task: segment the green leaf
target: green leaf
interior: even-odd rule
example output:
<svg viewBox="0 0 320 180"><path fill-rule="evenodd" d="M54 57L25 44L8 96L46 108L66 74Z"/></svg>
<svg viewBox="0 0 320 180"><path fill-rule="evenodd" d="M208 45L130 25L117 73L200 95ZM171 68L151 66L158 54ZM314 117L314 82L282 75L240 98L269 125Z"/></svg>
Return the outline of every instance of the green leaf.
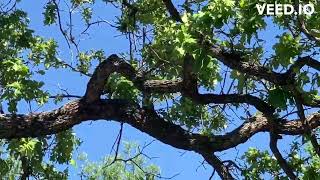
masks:
<svg viewBox="0 0 320 180"><path fill-rule="evenodd" d="M279 88L276 88L269 91L268 101L273 105L273 106L281 109L285 109L287 106L287 101L288 101L290 97L290 93L289 92Z"/></svg>
<svg viewBox="0 0 320 180"><path fill-rule="evenodd" d="M46 25L50 25L55 23L57 18L57 14L56 9L57 8L55 4L51 2L46 5L44 13L43 12L44 18L44 24Z"/></svg>

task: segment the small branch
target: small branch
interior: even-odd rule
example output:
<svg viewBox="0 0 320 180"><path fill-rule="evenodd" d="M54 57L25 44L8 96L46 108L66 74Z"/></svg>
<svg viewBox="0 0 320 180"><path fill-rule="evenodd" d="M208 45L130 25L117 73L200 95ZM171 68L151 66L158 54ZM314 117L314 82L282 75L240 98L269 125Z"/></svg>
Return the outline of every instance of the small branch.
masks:
<svg viewBox="0 0 320 180"><path fill-rule="evenodd" d="M57 15L58 22L59 28L59 29L65 39L67 44L70 50L71 46L69 42L69 38L66 32L62 26L60 11L58 4L56 1L56 0L51 1L54 3Z"/></svg>
<svg viewBox="0 0 320 180"><path fill-rule="evenodd" d="M57 95L50 96L48 97L52 99L59 98L82 98L82 96L77 95L63 94L59 94Z"/></svg>
<svg viewBox="0 0 320 180"><path fill-rule="evenodd" d="M113 160L110 164L110 165L114 163L114 161L115 163L118 157L119 149L121 142L123 130L123 123L121 123L119 133L116 140L115 144L116 144L115 156ZM112 148L113 150L114 145Z"/></svg>
<svg viewBox="0 0 320 180"><path fill-rule="evenodd" d="M71 65L65 62L62 61L58 62L62 65L67 67L71 69L72 71L77 72L88 77L89 77L93 76L91 74L78 69L75 67L74 67Z"/></svg>
<svg viewBox="0 0 320 180"><path fill-rule="evenodd" d="M80 34L86 34L86 33L90 28L92 26L98 24L96 25L100 25L102 23L108 24L110 26L114 28L117 28L117 26L113 25L113 24L106 20L99 20L97 21L96 21L88 23L86 27Z"/></svg>

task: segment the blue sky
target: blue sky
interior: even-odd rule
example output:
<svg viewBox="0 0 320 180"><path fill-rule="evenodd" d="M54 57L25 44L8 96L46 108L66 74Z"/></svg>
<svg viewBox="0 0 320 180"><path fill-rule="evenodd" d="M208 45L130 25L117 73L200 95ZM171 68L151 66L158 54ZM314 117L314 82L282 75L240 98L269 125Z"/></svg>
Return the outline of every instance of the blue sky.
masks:
<svg viewBox="0 0 320 180"><path fill-rule="evenodd" d="M174 179L178 180L195 179L209 179L213 169L209 166L198 168L203 160L200 155L192 152L187 152L173 148L160 142L156 141L146 150L149 155L153 157L159 157L151 162L161 167L162 176L169 177L179 173ZM83 142L78 152L86 152L90 160L95 161L99 160L104 156L110 153L111 147L114 142L120 127L120 123L102 121L96 122L87 122L77 126L74 128L77 135ZM94 26L90 31L91 35L86 37L81 43L81 50L96 49L103 49L107 55L128 51L128 41L110 26L104 24L99 26ZM53 38L57 40L59 44L59 57L71 63L74 59L70 52L64 39L59 31L57 26L44 27L43 24L42 8L45 2L43 1L37 1L42 3L35 3L36 1L23 1L19 6L29 13L30 23L32 29L36 30L36 34L49 38ZM88 77L81 76L77 73L73 73L68 70L50 70L46 75L38 78L46 82L45 88L53 94L62 93L58 90L60 85L62 89L67 89L70 94L83 95L85 90ZM267 134L258 134L244 145L240 145L236 148L220 153L222 159L233 159L238 151L242 154L249 147L258 147L264 149L268 149L269 139ZM153 140L153 138L125 124L124 131L123 140L137 142L142 145ZM114 20L114 16L118 13L114 8L98 3L96 9L98 14L102 14L108 21ZM268 31L264 33L264 39L269 39L280 31L272 26ZM57 105L50 103L39 109L39 111L48 110L58 107L63 103ZM265 45L269 50L274 42L269 40ZM72 170L72 179L78 179L75 170ZM23 107L24 103L20 103L20 112L27 111ZM216 175L213 179L220 179Z"/></svg>

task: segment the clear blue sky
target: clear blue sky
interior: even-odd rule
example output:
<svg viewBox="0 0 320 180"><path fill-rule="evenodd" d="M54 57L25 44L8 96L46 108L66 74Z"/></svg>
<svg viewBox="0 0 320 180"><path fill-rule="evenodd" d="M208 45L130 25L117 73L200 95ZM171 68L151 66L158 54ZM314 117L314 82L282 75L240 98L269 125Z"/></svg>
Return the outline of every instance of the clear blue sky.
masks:
<svg viewBox="0 0 320 180"><path fill-rule="evenodd" d="M181 173L173 179L179 180L196 179L208 179L212 173L212 169L209 165L205 168L201 167L196 170L203 160L198 154L191 152L185 152L181 150L173 148L160 142L156 141L147 149L148 154L158 158L151 161L161 167L162 176L169 177L175 174ZM99 160L104 156L110 153L111 147L117 135L120 125L119 123L103 121L89 123L91 122L84 123L75 127L76 134L84 141L78 152L86 152L89 159L95 161ZM125 52L128 48L128 42L123 36L115 37L120 34L108 25L95 26L90 31L91 35L85 38L81 43L81 50L96 49L103 49L107 55L115 53ZM43 27L43 18L42 14L44 1L30 1L24 0L19 6L28 12L31 23L31 27L36 30L36 34L49 38L55 38L59 43L59 57L70 61L72 57L64 39L59 31L57 26L47 27ZM88 78L84 77L80 77L78 73L73 73L68 70L51 70L47 75L39 78L46 82L45 88L54 94L60 93L58 85L65 89L71 94L75 94L80 95L84 94L86 85ZM249 147L253 147L258 146L259 148L268 149L269 139L267 134L258 134L244 145L240 145L236 148L220 153L222 159L234 159L238 150L241 154ZM153 140L153 138L126 125L124 129L123 140L138 142L142 145ZM97 13L102 15L106 19L110 21L114 20L114 16L119 12L98 2ZM269 39L280 31L271 26L264 34L264 39ZM60 106L50 103L38 111L49 110ZM274 42L268 40L266 46L269 49ZM76 171L72 170L72 179L77 179ZM20 107L20 112L25 112L26 110L21 102ZM213 179L220 179L216 175Z"/></svg>

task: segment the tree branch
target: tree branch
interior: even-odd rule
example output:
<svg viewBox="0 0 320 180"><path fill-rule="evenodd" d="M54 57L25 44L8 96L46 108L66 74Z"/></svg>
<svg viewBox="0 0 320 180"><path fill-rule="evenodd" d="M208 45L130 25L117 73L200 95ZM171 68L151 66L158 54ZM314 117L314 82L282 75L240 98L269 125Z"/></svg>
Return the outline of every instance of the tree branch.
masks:
<svg viewBox="0 0 320 180"><path fill-rule="evenodd" d="M206 152L202 153L202 155L207 162L215 169L221 178L226 180L230 180L234 179L229 170L223 163L219 158L212 153L207 153Z"/></svg>
<svg viewBox="0 0 320 180"><path fill-rule="evenodd" d="M206 49L210 49L211 55L216 58L220 61L225 65L230 68L249 75L253 77L264 79L277 85L282 86L290 84L294 81L293 77L292 76L291 78L289 73L278 73L271 70L256 63L250 63L244 60L244 59L241 54L237 54L232 52L228 52L224 50L220 47L212 44L211 44L204 45L208 48Z"/></svg>
<svg viewBox="0 0 320 180"><path fill-rule="evenodd" d="M277 146L277 143L278 139L277 135L272 132L270 134L270 148L277 160L280 166L291 180L296 180L297 178L297 176L295 175L293 170L287 162L283 157L280 152Z"/></svg>
<svg viewBox="0 0 320 180"><path fill-rule="evenodd" d="M97 67L88 83L86 92L84 97L78 100L72 101L58 109L52 111L26 115L0 115L0 138L9 139L27 137L39 137L57 133L70 128L85 121L93 120L112 120L122 123L126 123L164 143L179 149L194 151L204 156L209 162L214 163L214 167L222 177L229 177L227 170L218 162L216 157L212 157L213 152L226 150L245 142L255 134L261 132L270 132L272 127L265 116L257 116L253 117L234 130L223 135L216 135L208 136L190 132L158 115L153 109L141 107L137 104L123 100L100 100L102 94L108 77L113 73L119 73L133 82L137 88L143 91L174 92L181 92L199 103L240 103L244 102L253 105L263 112L267 112L262 108L268 108L266 104L258 98L248 95L227 95L199 94L196 81L188 65L184 68L183 81L173 81L147 80L129 64L115 55L111 55ZM311 128L313 129L320 126L320 113L316 113L304 120L309 124L308 130L300 119L292 121L279 120L279 125L275 127L275 131L280 134L293 135L303 134Z"/></svg>
<svg viewBox="0 0 320 180"><path fill-rule="evenodd" d="M320 157L320 147L317 140L316 135L314 133L312 127L311 129L309 123L306 119L302 102L302 98L296 95L295 97L296 105L298 111L298 115L305 129L307 129L306 135L308 135L310 139L310 141L317 155Z"/></svg>
<svg viewBox="0 0 320 180"><path fill-rule="evenodd" d="M297 19L298 23L297 21L298 26L300 29L306 36L309 40L313 40L314 41L318 44L320 44L320 38L313 35L307 28L304 20L303 17L297 16Z"/></svg>
<svg viewBox="0 0 320 180"><path fill-rule="evenodd" d="M306 56L304 57L299 57L294 63L292 66L290 66L289 72L294 72L294 70L299 70L304 66L306 65L315 69L319 71L320 71L320 62L314 59L310 56Z"/></svg>
<svg viewBox="0 0 320 180"><path fill-rule="evenodd" d="M275 108L270 105L257 97L247 94L222 94L218 95L214 94L207 93L209 94L200 94L198 90L197 83L197 79L192 71L193 67L192 62L194 62L194 60L192 56L187 54L184 59L183 74L183 88L182 93L193 100L197 103L202 104L206 104L213 103L217 104L238 103L246 103L252 105L258 110L263 113L267 115L271 115L275 112Z"/></svg>
<svg viewBox="0 0 320 180"><path fill-rule="evenodd" d="M183 22L179 13L175 7L174 6L171 0L163 0L164 5L165 3L166 8L171 16L175 21L183 23L181 22Z"/></svg>
<svg viewBox="0 0 320 180"><path fill-rule="evenodd" d="M200 104L208 104L213 103L217 104L238 103L246 103L254 106L258 110L267 114L271 114L274 112L274 108L262 100L257 97L247 94L243 95L239 94L221 94L221 95L206 93L208 94L200 94L198 91L197 83L195 78L192 74L190 67L184 67L184 69L190 69L188 70L184 70L184 74L183 81L179 80L145 80L143 76L138 72L128 63L116 55L110 55L106 60L99 64L92 76L87 86L87 90L85 95L87 102L92 102L98 100L102 94L107 80L112 73L119 73L127 78L134 83L135 86L140 90L144 92L151 93L173 93L182 92L186 96L190 98L196 102ZM184 62L189 61L190 56L187 55Z"/></svg>
<svg viewBox="0 0 320 180"><path fill-rule="evenodd" d="M0 139L9 139L27 137L41 137L47 135L54 134L70 128L85 121L98 120L111 120L126 123L146 133L162 142L177 148L187 150L192 150L196 152L203 151L210 151L212 152L225 150L236 146L245 142L256 133L270 131L270 125L265 117L261 116L255 116L234 130L224 135L217 135L207 136L188 132L181 127L170 122L162 118L153 110L141 108L136 104L130 103L124 100L100 100L92 103L88 103L83 99L70 102L58 109L52 111L26 115L0 115ZM279 134L292 135L297 135L305 133L307 131L300 120L279 123L276 130ZM312 129L317 128L320 124L320 113L316 113L306 119Z"/></svg>
<svg viewBox="0 0 320 180"><path fill-rule="evenodd" d="M211 55L216 58L225 65L230 68L249 75L256 78L260 78L268 81L276 85L281 86L290 90L294 93L299 95L299 96L303 97L303 92L301 92L294 86L296 83L296 77L295 79L296 74L294 69L301 69L305 64L317 70L320 70L320 63L317 61L309 57L310 56L299 58L289 69L289 70L284 73L278 73L270 69L255 63L250 63L244 60L240 54L232 53L226 51L215 45L211 44L207 44L206 47L211 50ZM308 102L306 99L302 99L303 104L312 107L320 107L320 101L316 100L312 102Z"/></svg>

